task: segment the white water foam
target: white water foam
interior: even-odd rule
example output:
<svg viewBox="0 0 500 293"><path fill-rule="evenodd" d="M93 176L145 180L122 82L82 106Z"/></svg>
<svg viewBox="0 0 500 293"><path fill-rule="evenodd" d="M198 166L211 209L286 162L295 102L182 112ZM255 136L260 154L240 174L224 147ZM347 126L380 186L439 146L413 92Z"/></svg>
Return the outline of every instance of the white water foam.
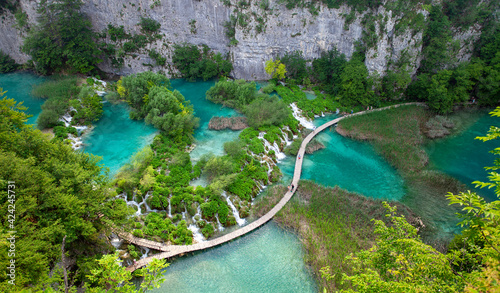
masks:
<svg viewBox="0 0 500 293"><path fill-rule="evenodd" d="M194 224L192 224L188 226L188 229L192 231L193 233L193 240L197 242L198 243L203 242L205 241L205 237L203 235L200 231L200 229Z"/></svg>
<svg viewBox="0 0 500 293"><path fill-rule="evenodd" d="M296 104L294 103L290 104L290 106L292 109L294 118L299 121L300 124L306 128L310 129L314 129L314 124L310 121L306 117L302 116L302 110L298 108Z"/></svg>
<svg viewBox="0 0 500 293"><path fill-rule="evenodd" d="M241 218L240 218L238 210L236 208L227 195L227 194L224 190L222 194L224 196L228 204L232 211L238 226L243 226L246 222L246 220Z"/></svg>
<svg viewBox="0 0 500 293"><path fill-rule="evenodd" d="M276 157L278 161L282 160L286 158L286 156L279 148L279 147L276 142L272 143L274 144L272 145L264 138L265 132L260 132L258 138L262 140L263 140L264 144L267 149L266 148L266 153L270 152L267 150L273 150L275 153Z"/></svg>

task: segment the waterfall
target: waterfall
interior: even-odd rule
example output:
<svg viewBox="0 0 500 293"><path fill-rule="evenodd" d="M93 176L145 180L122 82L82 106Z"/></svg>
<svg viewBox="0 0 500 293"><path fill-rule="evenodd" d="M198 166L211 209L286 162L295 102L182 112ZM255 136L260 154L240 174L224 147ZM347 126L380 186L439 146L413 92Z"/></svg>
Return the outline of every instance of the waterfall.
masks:
<svg viewBox="0 0 500 293"><path fill-rule="evenodd" d="M243 226L246 222L246 220L241 218L240 218L238 210L236 208L227 195L227 194L224 190L222 194L224 196L228 204L232 211L238 226Z"/></svg>
<svg viewBox="0 0 500 293"><path fill-rule="evenodd" d="M117 250L122 245L123 241L124 240L122 240L113 233L111 233L111 237L112 237L110 241L113 247L114 246Z"/></svg>
<svg viewBox="0 0 500 293"><path fill-rule="evenodd" d="M134 214L137 216L143 215L139 204L135 201L134 200L130 201L127 200L127 195L124 193L117 195L118 198L121 198L126 202L127 206L133 206L137 208L137 212Z"/></svg>
<svg viewBox="0 0 500 293"><path fill-rule="evenodd" d="M168 211L168 215L171 219L172 218L171 207L170 199L169 200Z"/></svg>
<svg viewBox="0 0 500 293"><path fill-rule="evenodd" d="M198 243L205 241L205 238L196 224L190 224L187 228L193 232L193 240L194 240Z"/></svg>
<svg viewBox="0 0 500 293"><path fill-rule="evenodd" d="M286 155L280 151L279 146L278 146L275 141L272 146L264 137L265 133L266 132L260 132L258 138L262 140L263 140L264 144L267 149L272 150L274 151L277 159L279 161L287 157L286 156ZM267 154L270 151L266 151Z"/></svg>
<svg viewBox="0 0 500 293"><path fill-rule="evenodd" d="M152 192L150 191L148 191L143 199L139 204L139 207L143 205L144 205L146 212L147 213L154 212L158 212L158 210L156 209L151 209L149 205L147 203L147 199L152 196Z"/></svg>
<svg viewBox="0 0 500 293"><path fill-rule="evenodd" d="M140 246L141 249L144 249L144 252L140 258L141 259L143 259L147 257L150 251L151 250L147 247Z"/></svg>
<svg viewBox="0 0 500 293"><path fill-rule="evenodd" d="M295 103L290 104L290 106L292 109L294 118L299 121L300 124L306 128L311 129L315 128L314 127L313 123L307 119L308 118L302 116L302 112L297 106Z"/></svg>
<svg viewBox="0 0 500 293"><path fill-rule="evenodd" d="M219 218L218 219L218 214L215 215L217 221L218 229L219 231L223 231L224 229L223 225L221 224Z"/></svg>

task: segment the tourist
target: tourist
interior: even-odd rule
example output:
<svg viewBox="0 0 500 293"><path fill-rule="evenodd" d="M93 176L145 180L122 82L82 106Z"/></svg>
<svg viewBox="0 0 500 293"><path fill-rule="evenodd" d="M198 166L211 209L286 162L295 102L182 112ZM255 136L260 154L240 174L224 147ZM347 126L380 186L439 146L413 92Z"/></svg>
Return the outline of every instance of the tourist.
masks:
<svg viewBox="0 0 500 293"><path fill-rule="evenodd" d="M292 193L294 189L294 185L292 183L291 188Z"/></svg>

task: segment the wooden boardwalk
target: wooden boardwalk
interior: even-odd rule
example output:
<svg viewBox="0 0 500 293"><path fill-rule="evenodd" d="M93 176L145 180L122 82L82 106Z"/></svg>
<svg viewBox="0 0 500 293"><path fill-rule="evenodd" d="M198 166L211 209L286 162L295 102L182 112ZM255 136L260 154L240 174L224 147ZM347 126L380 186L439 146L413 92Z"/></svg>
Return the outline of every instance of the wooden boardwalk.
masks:
<svg viewBox="0 0 500 293"><path fill-rule="evenodd" d="M135 237L128 233L116 232L119 236L135 244L162 251L162 252L146 258L140 259L132 265L126 268L129 271L133 271L146 265L154 259L163 259L186 253L210 248L230 241L248 233L263 225L274 217L285 205L291 198L297 189L301 174L303 158L307 144L319 133L329 127L336 124L341 120L348 117L364 114L368 112L380 111L391 108L395 108L400 106L411 105L425 106L425 103L407 103L381 108L375 109L368 111L363 111L337 118L326 123L318 127L304 139L297 155L292 183L296 189L291 191L287 191L283 198L265 215L251 223L237 230L217 238L199 243L190 245L169 245Z"/></svg>

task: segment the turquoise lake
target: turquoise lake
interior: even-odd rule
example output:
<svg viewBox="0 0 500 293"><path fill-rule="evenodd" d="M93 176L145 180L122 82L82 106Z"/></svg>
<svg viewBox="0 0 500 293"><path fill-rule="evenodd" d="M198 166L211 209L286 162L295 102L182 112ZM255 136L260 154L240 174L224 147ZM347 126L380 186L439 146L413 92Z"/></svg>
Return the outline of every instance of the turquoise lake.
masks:
<svg viewBox="0 0 500 293"><path fill-rule="evenodd" d="M500 127L500 117L492 117L486 113L480 117L478 121L465 131L459 135L439 140L437 142L429 144L426 148L432 163L438 169L458 179L463 183L489 200L494 200L498 199L495 195L493 189L475 189L472 182L478 180L483 182L488 181L487 172L484 168L486 166L492 166L496 156L489 152L496 148L500 147L500 141L498 140L484 142L474 139L479 136L485 136L491 125Z"/></svg>
<svg viewBox="0 0 500 293"><path fill-rule="evenodd" d="M229 243L192 255L182 257L173 261L167 269L164 276L166 279L159 289L154 290L151 292L175 292L180 293L187 292L211 292L215 293L224 292L319 292L311 276L309 269L304 266L304 254L302 246L296 235L277 226L273 221L256 230Z"/></svg>
<svg viewBox="0 0 500 293"><path fill-rule="evenodd" d="M304 263L304 250L296 235L278 227L273 221L259 229L234 241L209 250L174 259L164 275L167 281L156 292L315 292L319 290L310 271ZM378 155L368 143L347 139L339 135L332 129L323 132L316 137L326 148L304 158L302 177L327 186L337 185L350 191L361 193L374 198L401 200L406 192L404 181L390 165ZM105 102L103 118L95 124L95 128L84 140L86 151L103 157L102 163L113 173L129 160L130 156L152 141L156 130L140 121L133 121L128 118L129 109L125 104L115 105ZM494 158L488 151L499 146L500 142L483 143L473 139L477 136L484 135L490 125L499 125L499 118L491 118L485 114L475 124L460 135L439 140L426 147L434 167L455 177L467 184L474 180L486 180L486 172L482 167L491 165ZM200 117L200 126L194 133L197 146L191 154L194 162L206 153L223 154L223 143L235 139L239 133L235 131L208 131L208 122L212 116L238 116L237 112L205 100L205 91L213 85L213 81L190 83L183 80L172 80L172 87L178 90L193 104L196 116ZM30 108L28 112L33 116L28 123L34 123L44 100L33 99L30 94L32 86L45 80L30 74L17 73L0 76L0 86L9 91L6 96L23 102ZM294 157L288 157L279 163L284 175L283 183L289 183L294 166ZM316 119L313 123L317 126L331 119L332 115ZM481 194L490 199L493 194L480 190ZM444 225L450 219L443 218Z"/></svg>
<svg viewBox="0 0 500 293"><path fill-rule="evenodd" d="M312 154L306 154L304 158L301 179L305 179L312 180L326 186L333 186L337 185L349 191L358 193L375 198L398 200L402 198L405 193L404 182L395 169L390 166L387 162L378 155L370 144L349 139L337 134L333 128L329 128L316 136L317 140L325 145L325 149L319 150ZM292 178L295 165L295 157L288 157L279 164L284 176L283 182L288 183ZM333 115L326 115L325 117L321 117L314 120L315 126L319 126L336 117Z"/></svg>
<svg viewBox="0 0 500 293"><path fill-rule="evenodd" d="M103 115L99 121L94 124L94 129L87 135L83 135L84 151L87 153L102 157L101 164L109 168L111 176L117 173L120 167L127 163L132 155L151 143L157 131L154 127L147 125L142 121L138 121L129 119L129 107L125 104L120 104L114 105L107 102L103 106Z"/></svg>
<svg viewBox="0 0 500 293"><path fill-rule="evenodd" d="M44 77L40 77L30 73L11 73L7 74L0 74L0 88L8 92L3 96L5 97L14 99L19 102L23 102L23 105L27 107L26 113L33 116L27 120L27 124L35 124L37 118L41 110L41 105L46 101L43 99L36 99L31 95L32 87L37 84L41 83L48 79Z"/></svg>

